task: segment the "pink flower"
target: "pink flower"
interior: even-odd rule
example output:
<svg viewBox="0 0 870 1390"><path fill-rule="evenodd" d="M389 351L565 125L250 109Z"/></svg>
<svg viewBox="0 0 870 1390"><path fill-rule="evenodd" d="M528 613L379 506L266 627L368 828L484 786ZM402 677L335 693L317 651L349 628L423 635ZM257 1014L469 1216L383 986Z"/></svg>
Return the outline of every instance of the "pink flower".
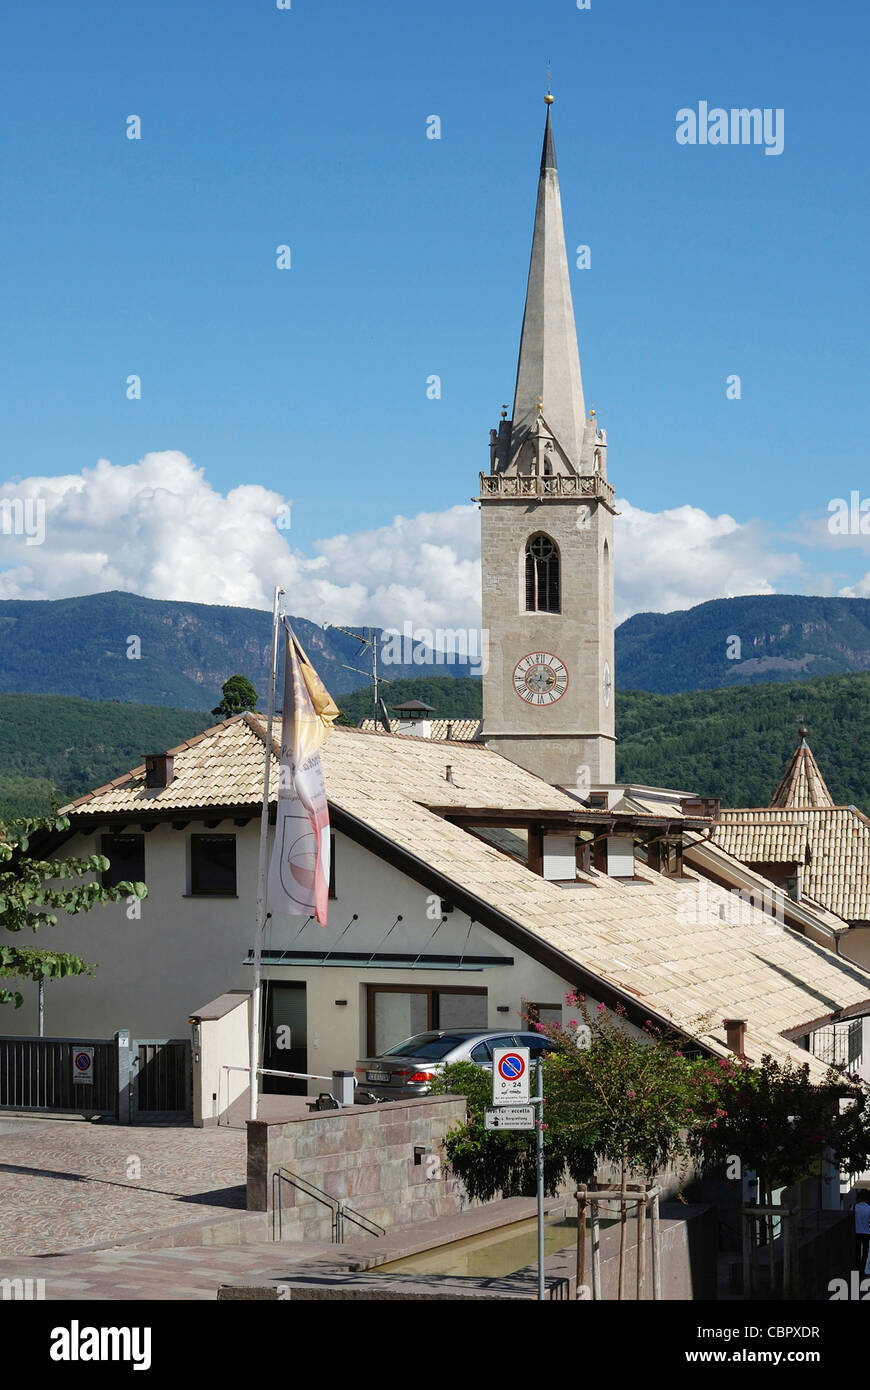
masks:
<svg viewBox="0 0 870 1390"><path fill-rule="evenodd" d="M632 1099L636 1098L636 1094L634 1090L629 1090L626 1092L627 1098Z"/></svg>
<svg viewBox="0 0 870 1390"><path fill-rule="evenodd" d="M600 1003L596 1005L596 1012L600 1013L604 1011L606 1007L605 1003Z"/></svg>
<svg viewBox="0 0 870 1390"><path fill-rule="evenodd" d="M579 1022L575 1019L570 1019L567 1025L569 1028L576 1029L579 1027Z"/></svg>
<svg viewBox="0 0 870 1390"><path fill-rule="evenodd" d="M539 1022L538 1022L533 1025L535 1031L541 1033L545 1033L545 1025Z"/></svg>

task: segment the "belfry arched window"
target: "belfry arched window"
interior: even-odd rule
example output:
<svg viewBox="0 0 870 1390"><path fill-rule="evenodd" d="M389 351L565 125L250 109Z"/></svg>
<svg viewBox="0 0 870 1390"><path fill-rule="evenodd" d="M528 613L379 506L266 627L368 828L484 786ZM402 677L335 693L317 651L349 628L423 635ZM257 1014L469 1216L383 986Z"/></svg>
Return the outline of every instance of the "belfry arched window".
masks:
<svg viewBox="0 0 870 1390"><path fill-rule="evenodd" d="M525 553L525 573L526 611L560 612L560 564L558 548L549 536L536 532L527 543Z"/></svg>

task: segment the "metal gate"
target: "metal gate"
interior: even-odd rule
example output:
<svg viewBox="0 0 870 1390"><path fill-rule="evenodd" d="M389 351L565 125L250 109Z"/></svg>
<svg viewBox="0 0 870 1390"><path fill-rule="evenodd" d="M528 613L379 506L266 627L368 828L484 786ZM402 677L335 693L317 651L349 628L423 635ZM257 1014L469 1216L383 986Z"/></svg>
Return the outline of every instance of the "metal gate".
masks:
<svg viewBox="0 0 870 1390"><path fill-rule="evenodd" d="M192 1112L192 1070L190 1041L181 1039L137 1039L132 1041L130 1050L131 1086L131 1119L152 1122L156 1116L179 1120L190 1116Z"/></svg>
<svg viewBox="0 0 870 1390"><path fill-rule="evenodd" d="M116 1044L113 1040L0 1036L0 1110L53 1110L115 1115L118 1097L118 1064ZM92 1065L82 1065L93 1049ZM89 1077L87 1081L75 1080L83 1075Z"/></svg>

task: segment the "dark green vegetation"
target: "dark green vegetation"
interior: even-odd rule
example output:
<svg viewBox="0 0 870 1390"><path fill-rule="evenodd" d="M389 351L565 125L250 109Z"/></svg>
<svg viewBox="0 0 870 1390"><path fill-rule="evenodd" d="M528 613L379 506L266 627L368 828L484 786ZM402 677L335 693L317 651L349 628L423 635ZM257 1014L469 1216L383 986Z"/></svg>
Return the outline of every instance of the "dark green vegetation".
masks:
<svg viewBox="0 0 870 1390"><path fill-rule="evenodd" d="M636 614L616 629L616 680L619 688L662 693L749 684L788 682L870 669L870 600L789 595L761 595L711 601L681 612ZM728 639L739 638L740 647Z"/></svg>
<svg viewBox="0 0 870 1390"><path fill-rule="evenodd" d="M666 786L719 797L723 806L767 806L795 748L799 723L805 719L809 730L808 740L833 797L838 804L854 804L870 815L870 673L816 679L792 685L782 684L660 695L634 691L616 692L617 779Z"/></svg>
<svg viewBox="0 0 870 1390"><path fill-rule="evenodd" d="M854 803L870 815L870 674L823 678L792 685L772 685L665 695L617 691L617 779L719 796L723 805L767 805L794 749L799 721L808 721L810 742L834 798L840 804ZM145 753L170 748L216 722L214 716L193 711L50 696L0 695L0 815L39 815L49 810L52 784L61 804L139 765ZM398 681L382 689L388 706L417 697L434 707L437 718L481 717L481 681L477 678L436 678ZM354 725L371 714L371 694L368 688L340 698L342 722Z"/></svg>
<svg viewBox="0 0 870 1390"><path fill-rule="evenodd" d="M223 683L221 700L211 713L222 720L243 712L255 710L260 697L251 682L243 675L236 673Z"/></svg>
<svg viewBox="0 0 870 1390"><path fill-rule="evenodd" d="M145 753L167 750L216 722L210 714L184 710L54 696L0 694L0 816L40 816L50 810L52 785L60 804L103 784L142 763Z"/></svg>

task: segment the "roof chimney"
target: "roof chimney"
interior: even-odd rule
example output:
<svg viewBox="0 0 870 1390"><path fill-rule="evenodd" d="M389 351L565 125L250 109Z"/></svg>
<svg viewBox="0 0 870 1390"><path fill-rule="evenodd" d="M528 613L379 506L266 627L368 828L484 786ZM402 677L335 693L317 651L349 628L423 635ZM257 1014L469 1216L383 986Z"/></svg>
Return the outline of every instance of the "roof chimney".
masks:
<svg viewBox="0 0 870 1390"><path fill-rule="evenodd" d="M723 1019L723 1025L726 1031L726 1040L728 1048L738 1056L745 1056L745 1034L747 1019Z"/></svg>
<svg viewBox="0 0 870 1390"><path fill-rule="evenodd" d="M174 755L167 753L145 754L145 787L152 789L162 789L168 787L173 780L174 774Z"/></svg>
<svg viewBox="0 0 870 1390"><path fill-rule="evenodd" d="M446 765L446 770L445 777L446 781L452 784L454 780L453 777L452 765Z"/></svg>

